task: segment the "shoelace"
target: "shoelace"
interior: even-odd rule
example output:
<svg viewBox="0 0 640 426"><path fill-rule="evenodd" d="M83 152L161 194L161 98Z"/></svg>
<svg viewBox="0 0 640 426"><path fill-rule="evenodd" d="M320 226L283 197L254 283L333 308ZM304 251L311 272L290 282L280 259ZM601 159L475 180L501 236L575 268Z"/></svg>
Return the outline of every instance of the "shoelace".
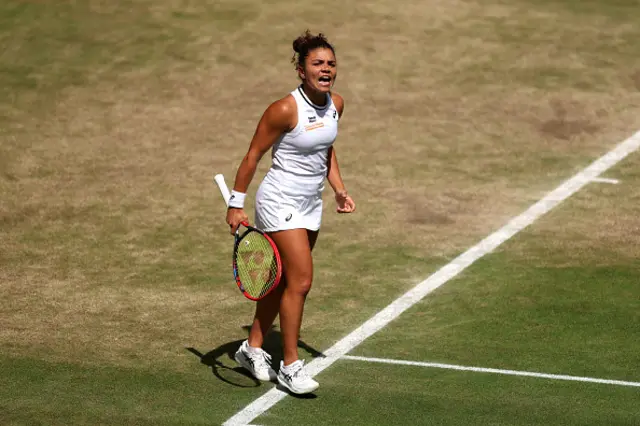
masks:
<svg viewBox="0 0 640 426"><path fill-rule="evenodd" d="M304 380L307 380L311 378L308 374L304 368L304 361L303 361L299 364L300 366L300 368L296 370L293 374L293 376L297 377Z"/></svg>
<svg viewBox="0 0 640 426"><path fill-rule="evenodd" d="M249 352L249 356L255 361L261 362L259 361L266 361L267 364L270 365L272 358L266 351L262 350L258 353L253 353Z"/></svg>
<svg viewBox="0 0 640 426"><path fill-rule="evenodd" d="M271 355L269 355L266 351L262 351L262 355L265 361L267 361L268 364L271 364L272 359Z"/></svg>

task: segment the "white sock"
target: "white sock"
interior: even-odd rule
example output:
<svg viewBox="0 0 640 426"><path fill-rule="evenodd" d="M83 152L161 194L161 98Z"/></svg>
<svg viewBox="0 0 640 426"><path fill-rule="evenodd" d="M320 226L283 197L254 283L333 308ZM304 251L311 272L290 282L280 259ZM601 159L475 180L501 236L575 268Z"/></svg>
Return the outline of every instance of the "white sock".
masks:
<svg viewBox="0 0 640 426"><path fill-rule="evenodd" d="M255 353L259 352L262 349L259 347L253 347L249 345L248 340L247 343L246 347L248 352Z"/></svg>
<svg viewBox="0 0 640 426"><path fill-rule="evenodd" d="M284 365L284 362L282 368L285 371L289 371L296 362L298 362L298 360L297 360L292 363L288 365Z"/></svg>

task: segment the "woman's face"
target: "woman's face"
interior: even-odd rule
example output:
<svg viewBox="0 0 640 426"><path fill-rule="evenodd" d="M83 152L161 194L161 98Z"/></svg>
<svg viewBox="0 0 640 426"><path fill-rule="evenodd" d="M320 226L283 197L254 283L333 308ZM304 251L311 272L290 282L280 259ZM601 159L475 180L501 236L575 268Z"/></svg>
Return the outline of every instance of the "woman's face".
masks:
<svg viewBox="0 0 640 426"><path fill-rule="evenodd" d="M337 65L335 55L331 49L327 48L317 48L309 52L305 60L304 69L298 69L300 78L314 91L328 93L333 85L337 75Z"/></svg>

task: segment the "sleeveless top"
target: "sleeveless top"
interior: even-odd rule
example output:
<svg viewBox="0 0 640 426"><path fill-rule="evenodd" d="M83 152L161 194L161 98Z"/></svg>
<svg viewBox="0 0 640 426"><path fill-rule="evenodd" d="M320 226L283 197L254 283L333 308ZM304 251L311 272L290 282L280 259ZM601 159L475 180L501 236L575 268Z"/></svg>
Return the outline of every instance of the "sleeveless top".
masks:
<svg viewBox="0 0 640 426"><path fill-rule="evenodd" d="M281 135L272 148L272 164L264 179L280 188L287 188L293 191L310 195L315 192L321 192L324 187L324 180L327 174L328 151L337 137L339 115L330 95L327 93L327 103L323 106L315 105L303 92L302 85L291 93L297 105L297 125L292 130Z"/></svg>

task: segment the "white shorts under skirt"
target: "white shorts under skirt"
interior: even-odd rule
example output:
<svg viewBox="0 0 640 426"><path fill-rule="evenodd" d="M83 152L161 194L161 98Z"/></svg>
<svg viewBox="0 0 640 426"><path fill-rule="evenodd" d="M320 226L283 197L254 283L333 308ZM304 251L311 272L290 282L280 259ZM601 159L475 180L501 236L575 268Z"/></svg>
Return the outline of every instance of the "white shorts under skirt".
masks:
<svg viewBox="0 0 640 426"><path fill-rule="evenodd" d="M313 231L319 230L321 223L323 203L322 198L322 189L318 190L308 191L298 189L294 190L283 186L279 186L268 179L264 179L261 184L256 194L255 213L255 226L266 232L303 228Z"/></svg>

